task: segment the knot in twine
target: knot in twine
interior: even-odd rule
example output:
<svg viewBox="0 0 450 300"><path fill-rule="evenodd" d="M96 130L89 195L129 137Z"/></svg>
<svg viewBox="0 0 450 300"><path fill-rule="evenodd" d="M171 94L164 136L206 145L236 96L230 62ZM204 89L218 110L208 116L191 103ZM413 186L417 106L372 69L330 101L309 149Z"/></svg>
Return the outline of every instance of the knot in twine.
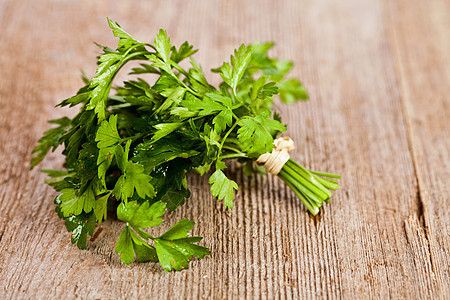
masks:
<svg viewBox="0 0 450 300"><path fill-rule="evenodd" d="M295 148L293 140L289 137L281 137L274 140L274 148L272 153L266 153L261 155L257 160L257 164L262 165L266 168L267 171L274 175L276 175L280 172L284 165L290 158L289 151Z"/></svg>

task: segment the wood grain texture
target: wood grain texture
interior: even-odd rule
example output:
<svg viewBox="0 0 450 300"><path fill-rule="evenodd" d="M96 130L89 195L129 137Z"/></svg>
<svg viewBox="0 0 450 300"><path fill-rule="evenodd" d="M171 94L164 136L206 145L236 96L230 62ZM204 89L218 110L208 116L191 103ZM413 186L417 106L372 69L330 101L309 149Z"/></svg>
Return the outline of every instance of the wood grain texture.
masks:
<svg viewBox="0 0 450 300"><path fill-rule="evenodd" d="M0 292L1 298L175 299L219 298L341 298L448 299L450 270L449 208L450 148L450 57L450 5L449 1L328 0L306 1L140 1L2 0L0 4L0 163ZM95 70L95 41L112 46L115 42L106 25L106 15L117 21L140 40L152 40L160 27L167 29L174 44L188 40L201 50L195 56L205 70L220 65L240 43L272 40L278 43L272 54L295 61L293 76L298 76L309 90L311 101L289 107L276 105L288 127L288 134L298 143L293 157L308 167L342 174L342 187L317 218L310 217L301 203L277 178L257 176L249 178L242 175L238 164L229 171L241 187L232 213L211 197L206 178L191 176L190 181L192 196L185 206L166 217L167 227L181 218L191 218L197 223L193 233L205 236L202 244L212 249L212 256L193 261L188 271L167 273L154 263L123 265L113 250L123 224L106 220L99 235L84 252L69 243L69 235L54 212L54 191L42 183L46 177L37 170L29 171L30 152L47 126L46 121L71 112L52 108L59 101L74 94L80 85L79 68L91 76ZM47 158L41 168L59 168L63 158L57 152ZM207 75L212 84L219 81L213 74Z"/></svg>

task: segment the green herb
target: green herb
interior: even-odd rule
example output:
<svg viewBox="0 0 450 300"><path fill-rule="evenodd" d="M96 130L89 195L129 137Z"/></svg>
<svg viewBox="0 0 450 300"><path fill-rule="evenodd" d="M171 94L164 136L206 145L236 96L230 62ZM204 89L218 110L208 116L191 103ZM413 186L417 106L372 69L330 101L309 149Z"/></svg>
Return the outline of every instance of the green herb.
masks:
<svg viewBox="0 0 450 300"><path fill-rule="evenodd" d="M249 174L262 170L254 161L263 154L272 152L275 137L286 129L277 113L272 113L273 96L279 94L281 100L287 103L307 99L306 91L297 79L285 78L293 63L268 57L268 51L274 43L241 45L231 57L231 61L212 71L219 74L223 80L218 89L208 83L201 68L191 56L197 51L187 41L178 48L172 45L166 31L160 30L153 44L140 42L127 33L115 22L107 20L119 42L116 50L99 45L103 52L98 58L98 70L91 80L84 78L85 84L76 95L61 102L59 106L80 106L79 112L73 119L65 118L49 121L59 127L48 130L40 140L31 163L33 167L40 163L49 151L63 145L66 171L45 170L52 179L47 181L60 194L55 198L56 211L72 235L72 242L82 249L86 248L88 235L93 236L96 224L101 224L112 210L125 225L116 246L116 251L124 263L129 264L135 260L160 262L165 271L185 269L193 256L201 258L210 253L208 249L197 244L202 238L188 236L195 223L186 219L180 221L159 237L151 236L147 228L159 226L166 209L173 211L190 196L185 175L194 171L202 175L210 174L211 194L231 210L238 184L226 176L224 160L236 159L245 164L244 173ZM331 195L330 191L338 188L337 175L309 171L290 158L278 174L303 202L309 211L315 216L324 202L329 202ZM132 69L131 75L148 74L156 79L152 85L140 78L126 81L120 86L111 86L118 71L129 61L139 61L140 65ZM184 69L178 64L188 58L191 66Z"/></svg>

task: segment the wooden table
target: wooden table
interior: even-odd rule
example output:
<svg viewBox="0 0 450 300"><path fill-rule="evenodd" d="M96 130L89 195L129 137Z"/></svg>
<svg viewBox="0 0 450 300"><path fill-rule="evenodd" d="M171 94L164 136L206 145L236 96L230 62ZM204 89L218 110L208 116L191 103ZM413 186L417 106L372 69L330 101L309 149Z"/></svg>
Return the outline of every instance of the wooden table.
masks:
<svg viewBox="0 0 450 300"><path fill-rule="evenodd" d="M1 298L86 298L90 299L175 298L387 298L448 299L450 264L449 214L450 142L450 1L355 0L343 1L141 1L1 0L0 5L0 192L0 290ZM46 176L37 170L29 171L31 151L44 130L50 127L45 120L66 115L69 111L53 108L59 101L74 94L81 85L79 69L92 76L95 70L96 42L114 47L116 42L106 25L107 16L119 22L126 30L142 40L152 41L160 26L167 29L175 45L188 40L201 50L196 57L205 70L219 66L240 43L272 40L278 43L272 54L295 61L293 75L300 78L309 91L310 101L289 106L276 105L288 127L288 134L298 143L293 157L310 168L343 174L342 187L317 219L309 216L301 203L277 178L258 176L249 178L242 175L238 165L233 166L232 175L241 187L234 210L230 212L210 196L207 178L190 177L193 194L187 205L166 217L169 224L185 216L197 222L194 232L205 237L201 244L211 248L213 254L206 259L193 261L188 271L167 273L154 263L123 265L113 251L122 225L116 221L104 222L100 235L83 252L69 243L69 235L54 212L54 191L43 183ZM60 168L63 156L55 153L48 158L41 168ZM216 76L208 73L211 82L218 83Z"/></svg>

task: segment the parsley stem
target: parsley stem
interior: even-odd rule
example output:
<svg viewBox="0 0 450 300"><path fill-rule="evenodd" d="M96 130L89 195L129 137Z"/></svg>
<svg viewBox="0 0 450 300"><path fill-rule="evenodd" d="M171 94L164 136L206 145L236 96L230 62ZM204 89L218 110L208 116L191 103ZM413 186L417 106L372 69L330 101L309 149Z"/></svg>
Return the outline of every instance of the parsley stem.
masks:
<svg viewBox="0 0 450 300"><path fill-rule="evenodd" d="M227 138L235 128L237 126L238 122L235 122L233 125L223 138L220 146L221 150L224 144L227 139Z"/></svg>
<svg viewBox="0 0 450 300"><path fill-rule="evenodd" d="M171 65L178 71L185 76L189 78L190 78L190 76L188 72L187 72L176 63L174 61L170 60Z"/></svg>
<svg viewBox="0 0 450 300"><path fill-rule="evenodd" d="M225 145L223 145L222 148L233 151L237 153L242 153L241 151L233 147Z"/></svg>
<svg viewBox="0 0 450 300"><path fill-rule="evenodd" d="M203 85L204 85L203 83L198 80L193 76L190 75L189 72L188 72L181 67L175 62L172 60L170 60L171 65L177 70L189 79L192 79ZM201 96L199 95L197 94L197 96Z"/></svg>
<svg viewBox="0 0 450 300"><path fill-rule="evenodd" d="M133 136L128 137L124 138L121 139L121 143L129 140L134 141L144 137L147 135L151 134L149 133L147 133L143 132L145 133L140 133Z"/></svg>
<svg viewBox="0 0 450 300"><path fill-rule="evenodd" d="M326 197L331 197L331 192L330 192L317 181L315 176L312 174L305 168L293 160L289 159L285 166L290 169L292 169L292 170L300 175L314 186L323 192L328 196Z"/></svg>
<svg viewBox="0 0 450 300"><path fill-rule="evenodd" d="M180 67L177 63L172 60L170 60L170 65L182 74L188 78L193 78L187 71ZM191 93L197 96L197 97L201 97L203 96L193 90L175 75L174 77L176 78L179 83ZM196 81L198 82L197 79Z"/></svg>
<svg viewBox="0 0 450 300"><path fill-rule="evenodd" d="M322 190L326 191L326 189L337 190L339 187L336 180L326 178L322 178L318 176L323 176L335 178L341 178L341 176L339 175L332 174L328 173L318 172L307 170L302 166L295 161L290 159L289 163L294 167L301 171L300 172L304 173L308 173L313 176L314 180L320 183L319 187L322 185L324 188L321 187ZM330 195L331 197L331 192Z"/></svg>
<svg viewBox="0 0 450 300"><path fill-rule="evenodd" d="M232 111L231 110L232 114L232 115L236 120L238 123L240 120L240 118Z"/></svg>
<svg viewBox="0 0 450 300"><path fill-rule="evenodd" d="M318 181L325 187L332 190L336 190L340 187L339 186L337 183L331 182L325 178L315 177L317 181Z"/></svg>
<svg viewBox="0 0 450 300"><path fill-rule="evenodd" d="M199 97L203 97L200 94L196 92L192 89L176 76L175 76L178 82L191 93L196 96Z"/></svg>
<svg viewBox="0 0 450 300"><path fill-rule="evenodd" d="M237 139L228 137L226 141L228 143L230 143L240 146L240 144L238 140Z"/></svg>
<svg viewBox="0 0 450 300"><path fill-rule="evenodd" d="M153 45L148 43L144 43L144 45L149 47L156 51L156 47Z"/></svg>
<svg viewBox="0 0 450 300"><path fill-rule="evenodd" d="M299 190L297 186L293 184L295 181L289 174L282 170L281 170L279 174L278 175L288 186L304 204L310 213L314 215L317 215L319 211L319 206L318 206L313 203Z"/></svg>
<svg viewBox="0 0 450 300"><path fill-rule="evenodd" d="M314 185L305 180L291 169L285 165L282 170L283 172L287 174L292 178L292 182L291 183L297 187L301 192L319 204L323 202L327 197L327 195L323 196L323 194L319 194L317 189L315 189Z"/></svg>
<svg viewBox="0 0 450 300"><path fill-rule="evenodd" d="M340 179L342 177L339 175L328 173L313 171L310 170L309 172L316 175L328 177Z"/></svg>
<svg viewBox="0 0 450 300"><path fill-rule="evenodd" d="M329 203L332 193L328 190L335 190L340 187L335 179L323 178L321 176L336 178L340 178L340 175L310 171L305 168L295 161L291 159L289 159L278 174L279 177L286 183L305 205L310 212L315 215L319 212L319 208L322 206L323 202Z"/></svg>
<svg viewBox="0 0 450 300"><path fill-rule="evenodd" d="M219 158L222 160L230 159L235 158L247 158L247 155L244 153L232 153L230 154L223 155Z"/></svg>

